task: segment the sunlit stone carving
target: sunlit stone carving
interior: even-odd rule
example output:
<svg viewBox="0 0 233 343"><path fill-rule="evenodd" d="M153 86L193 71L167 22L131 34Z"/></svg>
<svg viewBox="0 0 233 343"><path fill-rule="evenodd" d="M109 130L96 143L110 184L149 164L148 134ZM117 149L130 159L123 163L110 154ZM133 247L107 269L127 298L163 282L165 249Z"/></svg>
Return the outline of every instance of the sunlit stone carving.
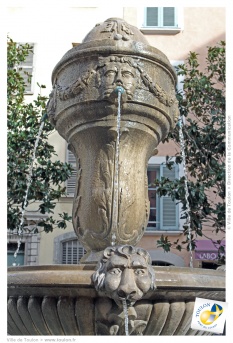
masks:
<svg viewBox="0 0 233 343"><path fill-rule="evenodd" d="M129 335L205 335L209 332L194 330L190 328L195 299L199 297L221 301L225 301L225 271L171 267L151 267L149 255L144 249L133 247L140 239L147 225L149 207L146 172L148 159L153 155L157 145L175 125L178 115L178 109L175 94L176 75L165 55L155 48L149 46L141 32L121 19L111 18L98 25L87 35L82 44L68 51L55 68L52 76L53 86L47 109L50 120L58 131L67 141L77 160L77 178L73 209L73 218L74 230L88 252L83 260L92 264L11 267L8 271L8 335L125 335L127 331ZM121 106L119 171L118 188L113 187L116 165L116 143L119 132L116 123L118 105L116 87L123 87ZM118 199L117 212L113 210L114 199ZM113 225L113 213L117 215L117 225ZM97 270L93 262L99 261ZM126 316L128 320L128 331L126 327ZM156 272L156 290L154 273Z"/></svg>
<svg viewBox="0 0 233 343"><path fill-rule="evenodd" d="M151 265L151 259L149 253L143 249L125 245L124 246L114 247L109 247L105 249L96 271L93 275L93 279L96 289L111 298L120 306L122 306L122 299L125 299L128 304L132 305L143 297L149 290L153 290L156 288L155 283L155 275Z"/></svg>
<svg viewBox="0 0 233 343"><path fill-rule="evenodd" d="M81 44L67 52L54 69L52 78L53 88L48 105L49 118L62 137L66 139L70 148L77 158L78 175L73 210L73 221L74 229L80 241L88 252L82 262L97 262L102 250L111 245L113 234L117 245L137 244L144 232L147 225L149 212L149 204L147 186L147 164L149 159L154 153L157 145L175 125L178 115L178 108L175 94L176 76L172 66L165 55L157 49L148 45L144 37L138 29L117 18L110 18L103 23L99 24L89 33ZM113 224L113 215L114 183L116 144L117 96L116 89L120 85L124 90L121 99L121 121L119 151L118 204L117 228Z"/></svg>

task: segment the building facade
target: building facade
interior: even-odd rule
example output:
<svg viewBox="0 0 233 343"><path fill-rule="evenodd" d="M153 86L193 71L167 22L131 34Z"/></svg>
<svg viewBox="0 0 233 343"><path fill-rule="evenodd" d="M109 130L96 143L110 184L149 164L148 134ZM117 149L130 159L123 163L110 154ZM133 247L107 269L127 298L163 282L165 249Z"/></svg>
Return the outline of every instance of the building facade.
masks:
<svg viewBox="0 0 233 343"><path fill-rule="evenodd" d="M225 7L147 7L122 7L115 5L108 7L76 7L69 5L69 0L66 5L54 7L48 7L40 15L35 7L8 7L8 34L15 42L32 43L34 48L34 53L24 64L25 70L33 72L32 82L26 90L25 99L30 102L35 99L38 92L37 83L45 85L44 95L48 96L52 88L51 81L51 75L54 67L64 54L75 45L81 43L85 36L98 22L102 22L111 17L119 17L140 29L150 44L163 52L174 66L185 61L190 51L194 51L199 54L201 67L205 68L205 61L206 47L225 39ZM159 143L157 154L150 159L148 165L149 198L151 203L150 214L147 230L138 245L149 251L154 265L165 265L188 266L190 259L190 253L185 250L181 252L174 250L167 253L157 246L157 241L162 234L173 241L183 237L183 222L180 218L181 206L176 204L168 197L159 198L153 185L153 179L165 176L171 178L178 178L183 176L182 166L178 165L171 171L166 168L165 164L166 156L174 156L179 148L171 143ZM9 254L9 265L16 264L40 265L47 264L61 264L78 263L85 251L78 241L71 224L66 230L57 229L48 234L40 233L23 237L21 249L17 261L13 258L14 251L17 246L17 235L8 234ZM194 255L194 267L215 267L216 253L215 248L204 241L197 245L199 250ZM55 131L51 134L50 142L55 148L59 159L75 165L74 156L68 151L66 142ZM62 198L57 204L55 214L66 212L71 214L74 194L75 173L66 184L67 190L67 196ZM33 217L35 221L35 213L29 211L27 215L28 226ZM211 231L206 226L205 231L210 237L214 237ZM178 88L182 88L182 80L178 79Z"/></svg>

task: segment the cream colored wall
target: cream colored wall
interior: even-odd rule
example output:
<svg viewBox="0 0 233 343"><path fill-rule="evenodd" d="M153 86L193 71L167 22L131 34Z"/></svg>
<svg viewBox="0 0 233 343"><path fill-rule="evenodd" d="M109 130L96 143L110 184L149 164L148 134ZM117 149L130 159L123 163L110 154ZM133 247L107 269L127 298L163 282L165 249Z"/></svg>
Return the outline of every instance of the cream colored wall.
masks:
<svg viewBox="0 0 233 343"><path fill-rule="evenodd" d="M46 85L46 90L43 90L43 94L48 96L52 88L51 81L51 73L56 64L67 51L72 48L72 43L80 43L89 31L94 27L96 23L101 22L111 17L122 17L131 24L140 28L142 21L142 17L143 7L139 8L135 7L121 7L116 4L111 2L111 6L97 7L69 7L69 1L61 6L45 7L41 6L35 7L35 5L26 8L8 7L8 18L7 31L12 39L19 42L32 42L36 43L35 58L35 68L36 82ZM201 63L204 63L204 54L206 46L217 42L221 39L225 39L225 9L217 7L213 8L196 7L180 9L183 17L182 22L182 30L179 34L173 35L146 35L149 44L154 46L164 52L170 60L184 60L187 58L189 51L197 51L201 56ZM47 234L41 233L40 255L39 264L49 264L53 263L53 242L55 237L69 231L74 231L71 224L67 230L56 229L54 232ZM55 131L50 136L50 141L55 147L59 159L65 161L66 157L66 142ZM58 202L55 211L55 216L60 212L67 212L71 214L72 208L72 199L66 198ZM141 240L139 245L149 250L155 249L157 240L159 236L149 236L145 235ZM158 156L174 155L177 150L175 145L161 143L158 148ZM183 257L187 266L190 256L185 252L172 251L179 256ZM36 85L34 95L25 97L29 101L33 100L38 92ZM179 237L171 237L172 240Z"/></svg>
<svg viewBox="0 0 233 343"><path fill-rule="evenodd" d="M179 22L182 29L180 33L174 35L172 34L165 35L145 34L149 44L161 50L170 60L179 61L185 61L187 58L190 51L196 51L200 56L200 64L204 66L205 65L206 47L215 44L221 40L225 40L225 34L226 12L225 7L187 7L179 9L178 13L180 18ZM124 10L124 19L133 25L139 28L142 27L143 19L143 7L126 7ZM158 156L174 155L177 153L178 149L176 145L171 143L160 143L158 147Z"/></svg>
<svg viewBox="0 0 233 343"><path fill-rule="evenodd" d="M206 47L215 44L221 40L225 40L226 11L224 7L186 7L179 10L179 14L181 17L181 25L182 29L180 33L173 35L153 35L147 34L145 35L150 45L154 46L163 52L171 60L185 61L187 58L190 51L198 52L199 56L200 65L205 65ZM178 149L175 144L167 143L160 143L158 147L158 156L175 155ZM141 23L141 10L137 10L137 16L138 24Z"/></svg>
<svg viewBox="0 0 233 343"><path fill-rule="evenodd" d="M190 51L196 51L199 55L199 61L201 66L205 67L205 59L207 50L206 47L215 44L221 40L225 40L225 31L226 15L224 7L188 7L180 9L181 21L181 25L182 29L180 33L173 35L165 35L145 34L149 44L159 49L171 60L178 60L185 61ZM153 235L146 233L137 245L149 250L157 249L162 251L164 250L157 248L157 241L160 236L159 234ZM179 149L175 144L167 143L160 143L158 146L158 152L157 156L175 155ZM130 17L130 8L126 8L124 13L126 13L128 18L132 25L136 23L140 28L142 21L141 9L137 9L137 19ZM184 249L180 252L176 249L171 249L171 252L183 258L186 266L189 266L190 254ZM163 233L172 243L178 239L182 241L186 239L182 234L173 236L169 235L169 233ZM205 233L208 238L216 238L212 228L205 226ZM199 262L194 260L194 267L198 267ZM218 239L223 238L220 233ZM195 254L193 253L193 259ZM135 9L133 13L135 14Z"/></svg>
<svg viewBox="0 0 233 343"><path fill-rule="evenodd" d="M180 251L175 248L175 246L169 250L171 251L169 252L164 252L163 248L158 248L157 246L157 242L160 238L159 232L155 235L146 233L137 245L147 250L147 251L152 250L161 251L159 252L164 253L164 260L166 260L166 255L168 255L171 253L176 255L182 258L184 262L184 266L189 266L190 260L190 254L191 253L187 252L186 247ZM169 233L163 233L164 236L168 236L169 241L173 244L173 242L177 241L178 238L180 242L186 239L183 235L169 235ZM198 267L198 261L195 261L194 256L195 258L195 254L193 251L193 265L194 267ZM173 262L171 261L171 263L175 263ZM163 256L163 254L160 255Z"/></svg>
<svg viewBox="0 0 233 343"><path fill-rule="evenodd" d="M65 230L63 229L56 228L53 232L49 233L42 233L41 236L40 250L39 257L39 263L40 265L49 264L53 264L53 256L54 238L58 236L67 232L73 231L73 227L71 223L69 223L67 228ZM55 214L58 218L58 213L68 212L70 215L72 211L72 200L68 201L66 200L68 199L62 199L56 204Z"/></svg>
<svg viewBox="0 0 233 343"><path fill-rule="evenodd" d="M206 51L206 46L211 45L221 40L225 39L225 25L226 21L225 16L225 8L217 7L186 7L180 10L183 18L181 23L182 29L180 33L173 35L145 35L150 45L154 46L163 52L171 60L185 60L187 57L190 51L195 51L202 55ZM204 58L202 56L201 62L204 63ZM138 16L139 18L139 11Z"/></svg>

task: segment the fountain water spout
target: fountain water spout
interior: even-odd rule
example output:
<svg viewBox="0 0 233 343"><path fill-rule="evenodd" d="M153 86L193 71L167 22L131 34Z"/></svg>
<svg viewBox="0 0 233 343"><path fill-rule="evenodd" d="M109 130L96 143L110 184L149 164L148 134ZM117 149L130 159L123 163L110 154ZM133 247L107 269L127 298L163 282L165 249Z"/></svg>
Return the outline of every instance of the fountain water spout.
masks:
<svg viewBox="0 0 233 343"><path fill-rule="evenodd" d="M129 335L128 324L129 324L128 321L128 312L126 299L123 299L122 301L124 314L125 318L125 335L127 336Z"/></svg>
<svg viewBox="0 0 233 343"><path fill-rule="evenodd" d="M112 224L112 238L116 237L116 231L117 233L119 222L118 224L119 208L119 166L120 144L120 140L121 118L121 96L125 91L123 87L119 86L117 86L115 90L113 91L117 93L118 100L117 121L117 135L115 149L115 160L114 173L113 194L113 203ZM111 244L115 246L115 240L113 240Z"/></svg>
<svg viewBox="0 0 233 343"><path fill-rule="evenodd" d="M32 182L33 168L36 157L36 152L39 142L43 129L47 115L48 114L44 114L41 120L41 122L34 146L31 161L31 165L30 165L27 179L26 188L22 210L20 223L17 232L19 238L17 242L17 248L14 254L14 258L16 259L21 245L22 236L23 232L23 227L25 219L25 213L27 205L28 199L29 190L31 186Z"/></svg>

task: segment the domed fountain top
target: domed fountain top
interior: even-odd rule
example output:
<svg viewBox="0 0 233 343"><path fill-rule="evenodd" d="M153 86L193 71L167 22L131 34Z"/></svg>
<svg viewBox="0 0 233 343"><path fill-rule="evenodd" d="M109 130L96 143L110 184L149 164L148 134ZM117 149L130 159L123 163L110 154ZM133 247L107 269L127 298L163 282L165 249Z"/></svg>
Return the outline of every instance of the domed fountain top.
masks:
<svg viewBox="0 0 233 343"><path fill-rule="evenodd" d="M119 18L110 18L101 23L96 24L96 25L86 36L83 41L83 43L91 41L101 40L108 39L128 41L131 40L140 42L145 44L149 44L148 43L146 39L142 33L136 27L129 24L124 21L123 19Z"/></svg>
<svg viewBox="0 0 233 343"><path fill-rule="evenodd" d="M96 53L104 55L108 55L118 53L118 54L144 57L163 65L170 74L174 85L177 81L177 76L166 55L158 49L149 45L147 40L137 27L129 24L124 20L120 18L110 18L101 23L97 23L93 29L89 32L83 40L82 43L69 50L63 57L55 67L52 76L53 85L56 79L57 73L64 64L77 58L77 54L80 58L82 54L85 58L87 53L91 55Z"/></svg>

